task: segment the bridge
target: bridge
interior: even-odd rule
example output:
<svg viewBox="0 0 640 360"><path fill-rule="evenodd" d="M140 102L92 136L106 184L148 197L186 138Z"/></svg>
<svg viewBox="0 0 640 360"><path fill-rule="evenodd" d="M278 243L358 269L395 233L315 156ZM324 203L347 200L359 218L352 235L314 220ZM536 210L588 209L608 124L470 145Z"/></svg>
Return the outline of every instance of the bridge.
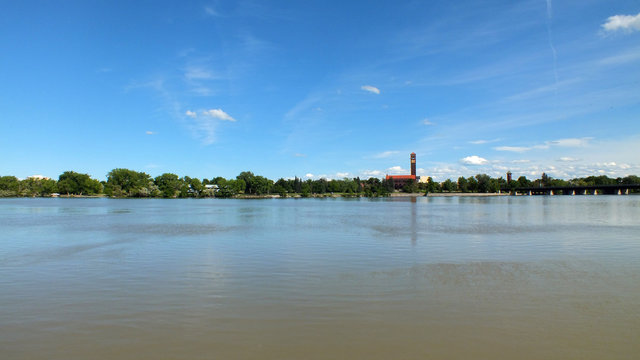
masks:
<svg viewBox="0 0 640 360"><path fill-rule="evenodd" d="M518 187L513 189L505 188L501 189L501 192L508 192L512 195L588 195L586 194L594 195L598 194L613 195L626 195L630 193L630 190L636 190L640 189L640 184L616 184L614 185L562 186L534 187Z"/></svg>

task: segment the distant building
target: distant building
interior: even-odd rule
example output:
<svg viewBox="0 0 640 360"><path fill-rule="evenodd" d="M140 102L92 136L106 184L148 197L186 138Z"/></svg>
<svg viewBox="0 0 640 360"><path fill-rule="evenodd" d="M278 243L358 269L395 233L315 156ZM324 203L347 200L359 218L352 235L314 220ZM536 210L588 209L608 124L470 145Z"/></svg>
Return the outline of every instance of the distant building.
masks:
<svg viewBox="0 0 640 360"><path fill-rule="evenodd" d="M47 180L51 179L42 175L33 175L28 177L27 178L27 179L42 180Z"/></svg>
<svg viewBox="0 0 640 360"><path fill-rule="evenodd" d="M396 189L401 189L410 182L418 182L420 179L420 177L416 175L416 153L411 153L410 157L410 161L411 175L386 175L386 180L393 180L395 190Z"/></svg>

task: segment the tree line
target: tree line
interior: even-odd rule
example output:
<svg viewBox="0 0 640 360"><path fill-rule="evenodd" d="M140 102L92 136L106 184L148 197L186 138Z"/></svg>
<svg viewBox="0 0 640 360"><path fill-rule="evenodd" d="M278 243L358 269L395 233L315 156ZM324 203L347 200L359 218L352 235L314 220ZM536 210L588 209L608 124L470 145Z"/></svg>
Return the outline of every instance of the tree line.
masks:
<svg viewBox="0 0 640 360"><path fill-rule="evenodd" d="M71 196L105 196L121 198L183 198L256 196L277 195L281 197L294 196L326 196L330 194L349 196L384 197L396 191L393 180L374 178L365 179L356 178L304 180L299 178L289 179L281 178L275 181L248 171L242 172L232 180L221 177L199 179L186 176L181 177L172 173L165 173L154 178L148 174L128 169L118 168L108 172L106 181L95 180L89 175L66 170L57 180L44 178L29 178L21 180L14 176L0 176L0 197L44 197L56 194ZM409 182L400 191L411 193L429 193L450 192L473 193L492 193L507 189L522 187L577 186L627 184L640 184L640 177L632 175L621 178L611 178L604 175L579 178L569 180L555 179L545 174L538 179L530 180L523 176L509 182L503 178L493 178L485 174L467 177L460 177L455 181L448 179L439 183L434 181L429 177L426 182Z"/></svg>

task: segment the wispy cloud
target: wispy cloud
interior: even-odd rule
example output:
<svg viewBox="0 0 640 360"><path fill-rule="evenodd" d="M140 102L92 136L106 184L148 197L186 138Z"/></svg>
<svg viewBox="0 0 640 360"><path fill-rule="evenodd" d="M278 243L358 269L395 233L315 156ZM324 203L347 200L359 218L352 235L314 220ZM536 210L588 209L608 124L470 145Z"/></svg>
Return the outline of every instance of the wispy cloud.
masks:
<svg viewBox="0 0 640 360"><path fill-rule="evenodd" d="M219 77L212 71L202 66L198 66L190 65L185 68L184 75L187 80L211 80Z"/></svg>
<svg viewBox="0 0 640 360"><path fill-rule="evenodd" d="M205 6L204 9L205 14L209 16L216 17L217 17L221 16L219 12L212 6Z"/></svg>
<svg viewBox="0 0 640 360"><path fill-rule="evenodd" d="M478 145L490 143L494 143L495 142L500 141L500 139L496 139L488 140L484 139L481 139L477 140L469 141L470 144Z"/></svg>
<svg viewBox="0 0 640 360"><path fill-rule="evenodd" d="M536 146L527 147L517 146L502 146L496 147L493 149L497 151L516 152L520 153L530 151L537 148L549 148L546 146L542 145L538 145Z"/></svg>
<svg viewBox="0 0 640 360"><path fill-rule="evenodd" d="M377 159L387 158L391 157L399 153L399 151L386 151L379 153L371 157Z"/></svg>
<svg viewBox="0 0 640 360"><path fill-rule="evenodd" d="M640 60L640 48L634 48L625 52L604 58L599 61L599 64L606 65L617 65L634 62Z"/></svg>
<svg viewBox="0 0 640 360"><path fill-rule="evenodd" d="M579 161L579 159L570 157L562 157L558 159L558 161L563 162L575 162Z"/></svg>
<svg viewBox="0 0 640 360"><path fill-rule="evenodd" d="M550 141L544 143L531 146L502 146L494 147L494 150L499 151L513 152L517 152L521 153L533 150L541 150L548 149L555 146L560 147L586 147L593 138L589 137L584 138L568 138Z"/></svg>
<svg viewBox="0 0 640 360"><path fill-rule="evenodd" d="M460 160L463 164L470 165L483 165L488 163L488 160L484 158L474 155L473 156L469 156L464 158Z"/></svg>
<svg viewBox="0 0 640 360"><path fill-rule="evenodd" d="M424 125L430 126L437 125L433 122L428 118L425 118L420 122Z"/></svg>
<svg viewBox="0 0 640 360"><path fill-rule="evenodd" d="M194 136L201 139L204 145L209 145L215 142L216 130L220 121L225 121L234 122L237 120L221 109L212 109L200 111L200 116L197 111L186 110L185 115L193 120L190 126L194 134Z"/></svg>
<svg viewBox="0 0 640 360"><path fill-rule="evenodd" d="M379 88L369 85L364 85L360 87L362 88L361 89L368 92L376 94L380 94L381 92Z"/></svg>
<svg viewBox="0 0 640 360"><path fill-rule="evenodd" d="M609 17L606 22L602 26L603 30L609 32L613 32L620 31L627 32L640 31L640 12L636 15L617 15Z"/></svg>
<svg viewBox="0 0 640 360"><path fill-rule="evenodd" d="M155 135L156 133L157 132L150 131L146 131L145 134L148 135Z"/></svg>
<svg viewBox="0 0 640 360"><path fill-rule="evenodd" d="M587 145L588 145L589 141L593 139L592 137L586 137L584 138L569 138L556 140L548 142L548 144L553 146L570 147L583 147Z"/></svg>

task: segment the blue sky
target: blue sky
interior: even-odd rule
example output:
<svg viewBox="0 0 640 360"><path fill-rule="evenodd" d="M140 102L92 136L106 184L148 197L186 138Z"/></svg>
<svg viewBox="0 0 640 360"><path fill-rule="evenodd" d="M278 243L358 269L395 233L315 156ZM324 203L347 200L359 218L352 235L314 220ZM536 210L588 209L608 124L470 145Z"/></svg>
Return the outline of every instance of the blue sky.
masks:
<svg viewBox="0 0 640 360"><path fill-rule="evenodd" d="M24 177L39 174L55 178L65 170L75 170L103 180L111 169L122 167L157 175L168 172L200 178L233 177L246 170L274 179L281 177L335 178L409 173L409 154L416 151L419 174L441 180L484 173L497 177L509 171L535 180L543 171L558 179L603 174L611 176L640 175L640 3L636 1L335 1L40 1L4 1L0 9L0 174Z"/></svg>

